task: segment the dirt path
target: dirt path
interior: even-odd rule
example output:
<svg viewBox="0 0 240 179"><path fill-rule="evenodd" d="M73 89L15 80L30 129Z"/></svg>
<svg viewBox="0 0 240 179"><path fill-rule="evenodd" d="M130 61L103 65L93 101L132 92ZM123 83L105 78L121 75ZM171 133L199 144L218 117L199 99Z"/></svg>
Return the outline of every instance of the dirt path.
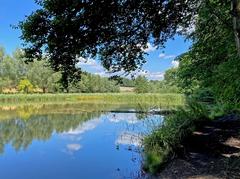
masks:
<svg viewBox="0 0 240 179"><path fill-rule="evenodd" d="M198 128L184 143L184 156L180 158L175 159L167 165L165 169L161 173L158 178L181 179L181 178L192 179L240 179L240 120L239 116L235 115L228 115L213 122L209 122Z"/></svg>

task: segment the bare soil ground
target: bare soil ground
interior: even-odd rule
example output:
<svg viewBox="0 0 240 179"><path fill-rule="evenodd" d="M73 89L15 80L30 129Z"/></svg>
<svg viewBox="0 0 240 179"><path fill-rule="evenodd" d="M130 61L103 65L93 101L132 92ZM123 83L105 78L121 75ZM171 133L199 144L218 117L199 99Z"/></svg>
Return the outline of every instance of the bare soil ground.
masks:
<svg viewBox="0 0 240 179"><path fill-rule="evenodd" d="M213 121L208 122L198 127L198 129L185 141L183 145L184 151L182 156L175 159L169 163L163 171L159 174L158 178L175 179L240 179L240 117L235 114L231 114L218 119Z"/></svg>

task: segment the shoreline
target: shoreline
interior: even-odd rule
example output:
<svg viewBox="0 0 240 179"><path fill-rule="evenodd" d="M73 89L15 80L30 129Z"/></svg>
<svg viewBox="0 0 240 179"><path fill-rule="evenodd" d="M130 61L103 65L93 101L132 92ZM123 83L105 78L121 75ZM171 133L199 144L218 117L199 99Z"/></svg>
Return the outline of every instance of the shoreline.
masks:
<svg viewBox="0 0 240 179"><path fill-rule="evenodd" d="M227 178L236 179L240 177L240 115L227 115L214 121L210 121L205 123L197 128L183 143L182 153L172 160L167 163L162 171L158 175L159 178L173 178L186 179L190 178L199 179L216 179Z"/></svg>

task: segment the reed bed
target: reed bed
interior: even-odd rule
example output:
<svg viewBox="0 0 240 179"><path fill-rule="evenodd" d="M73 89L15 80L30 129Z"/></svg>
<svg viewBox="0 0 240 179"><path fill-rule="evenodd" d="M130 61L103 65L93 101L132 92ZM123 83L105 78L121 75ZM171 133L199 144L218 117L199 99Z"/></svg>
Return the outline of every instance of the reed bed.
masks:
<svg viewBox="0 0 240 179"><path fill-rule="evenodd" d="M22 105L26 104L37 103L43 104L48 103L86 103L109 104L133 104L144 107L146 105L151 105L154 109L154 107L158 108L167 107L176 107L184 105L185 102L183 94L168 93L170 94L164 94L148 93L144 94L124 93L90 93L92 94L84 93L73 93L69 94L63 93L57 94L0 94L0 106L4 106L8 104L18 104Z"/></svg>

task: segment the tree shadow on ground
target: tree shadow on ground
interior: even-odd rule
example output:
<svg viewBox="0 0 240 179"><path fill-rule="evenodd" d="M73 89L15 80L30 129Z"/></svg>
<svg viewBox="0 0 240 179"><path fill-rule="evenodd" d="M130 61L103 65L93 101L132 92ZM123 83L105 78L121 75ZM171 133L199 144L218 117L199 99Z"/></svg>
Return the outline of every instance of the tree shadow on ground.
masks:
<svg viewBox="0 0 240 179"><path fill-rule="evenodd" d="M240 179L240 121L239 116L235 115L230 115L218 119L213 121L207 122L198 127L192 135L184 141L183 145L184 151L184 155L181 156L169 163L167 167L163 170L159 176L159 178L196 178L200 179L223 178L227 178L231 179L233 178Z"/></svg>

